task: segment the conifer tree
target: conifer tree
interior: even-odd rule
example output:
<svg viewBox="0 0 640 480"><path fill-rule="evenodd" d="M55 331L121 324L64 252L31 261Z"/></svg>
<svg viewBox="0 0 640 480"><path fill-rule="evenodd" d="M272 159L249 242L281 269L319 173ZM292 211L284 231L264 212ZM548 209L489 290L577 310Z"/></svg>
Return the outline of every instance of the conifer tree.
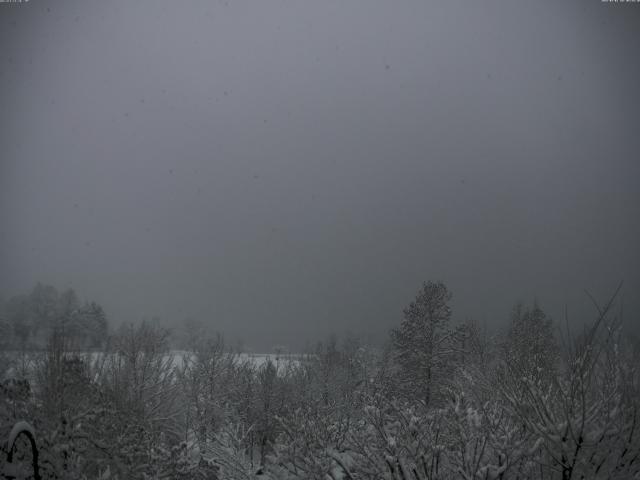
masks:
<svg viewBox="0 0 640 480"><path fill-rule="evenodd" d="M451 346L452 334L448 328L451 315L451 310L449 305L452 295L443 282L425 282L413 302L404 309L404 317L400 327L392 330L391 334L396 360L400 370L399 379L403 391L407 394L428 404L432 402L435 391L434 386L438 384L447 368L447 362L452 352Z"/></svg>

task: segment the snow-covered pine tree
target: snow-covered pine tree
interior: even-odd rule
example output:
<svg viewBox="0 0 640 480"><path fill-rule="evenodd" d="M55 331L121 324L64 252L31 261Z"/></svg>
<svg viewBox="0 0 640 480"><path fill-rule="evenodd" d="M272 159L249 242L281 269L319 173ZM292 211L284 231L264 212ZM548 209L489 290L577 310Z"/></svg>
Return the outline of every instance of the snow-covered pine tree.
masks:
<svg viewBox="0 0 640 480"><path fill-rule="evenodd" d="M508 368L518 377L528 378L537 383L541 382L548 383L550 379L554 377L557 367L559 351L553 332L553 322L545 313L535 301L531 308L525 307L522 303L518 303L512 311L511 322L502 346L503 360Z"/></svg>
<svg viewBox="0 0 640 480"><path fill-rule="evenodd" d="M449 329L451 310L449 305L452 295L443 282L425 282L414 301L404 309L404 317L400 327L392 330L391 334L396 361L399 367L399 382L402 393L429 405L437 395L437 386L447 370L452 352L451 344L454 335Z"/></svg>

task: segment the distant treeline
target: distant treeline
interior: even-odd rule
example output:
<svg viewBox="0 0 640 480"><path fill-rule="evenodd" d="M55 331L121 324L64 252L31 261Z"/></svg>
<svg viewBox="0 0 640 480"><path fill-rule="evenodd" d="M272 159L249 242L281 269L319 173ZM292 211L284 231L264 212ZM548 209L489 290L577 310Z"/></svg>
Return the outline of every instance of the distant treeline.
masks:
<svg viewBox="0 0 640 480"><path fill-rule="evenodd" d="M69 348L78 349L94 349L103 347L108 331L108 322L102 307L94 301L81 303L75 291L70 288L60 292L55 287L38 283L29 293L17 295L0 304L0 348L6 350L15 350L40 349L46 346L48 340L54 332L58 335L62 335L68 343Z"/></svg>

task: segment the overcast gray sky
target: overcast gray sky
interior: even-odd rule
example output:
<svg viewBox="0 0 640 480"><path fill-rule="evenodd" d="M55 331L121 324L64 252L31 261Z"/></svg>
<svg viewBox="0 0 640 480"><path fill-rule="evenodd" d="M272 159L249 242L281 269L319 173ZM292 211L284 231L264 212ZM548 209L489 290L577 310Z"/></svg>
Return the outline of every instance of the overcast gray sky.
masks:
<svg viewBox="0 0 640 480"><path fill-rule="evenodd" d="M604 299L624 279L625 316L632 323L640 312L640 185L640 61L640 4L609 4L598 1L239 1L31 1L19 4L0 3L0 290L5 297L30 289L38 281L75 289L81 297L102 302L113 324L157 315L170 324L192 316L259 350L277 343L297 348L328 333L349 330L380 335L400 320L402 307L414 297L423 280L444 280L454 293L454 318L472 317L493 326L505 322L514 301L537 299L557 319L567 304L572 320L590 310L583 288Z"/></svg>

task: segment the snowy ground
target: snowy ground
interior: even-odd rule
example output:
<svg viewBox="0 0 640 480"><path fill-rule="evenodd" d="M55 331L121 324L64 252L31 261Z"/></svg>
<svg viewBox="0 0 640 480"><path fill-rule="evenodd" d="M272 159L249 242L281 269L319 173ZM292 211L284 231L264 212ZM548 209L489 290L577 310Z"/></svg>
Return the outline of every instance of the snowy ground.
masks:
<svg viewBox="0 0 640 480"><path fill-rule="evenodd" d="M5 351L0 353L0 380L12 378L27 377L33 380L31 373L33 372L37 362L42 361L46 352L40 351L32 351L26 352L23 357L22 352L16 351ZM258 369L270 360L276 367L278 371L283 371L286 367L293 366L298 366L306 356L301 354L241 353L236 355L239 363L247 361L254 364ZM175 367L183 367L185 358L189 357L193 353L180 350L173 350L164 358L171 359ZM68 355L77 355L84 358L89 358L93 364L103 357L104 352L79 352L74 354L70 353Z"/></svg>

